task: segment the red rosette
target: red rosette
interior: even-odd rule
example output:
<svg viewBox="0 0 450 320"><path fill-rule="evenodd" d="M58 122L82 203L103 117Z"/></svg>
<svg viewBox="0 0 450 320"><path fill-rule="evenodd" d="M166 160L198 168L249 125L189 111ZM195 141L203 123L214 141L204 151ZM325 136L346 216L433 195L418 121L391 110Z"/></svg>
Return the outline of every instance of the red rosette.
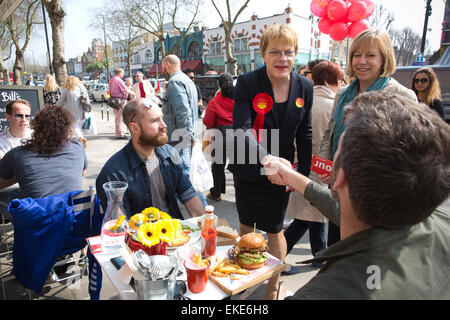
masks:
<svg viewBox="0 0 450 320"><path fill-rule="evenodd" d="M273 99L269 94L265 93L258 93L254 98L252 103L253 107L257 114L253 127L253 134L259 143L262 141L262 133L260 132L264 127L264 118L267 113L270 112L273 106Z"/></svg>

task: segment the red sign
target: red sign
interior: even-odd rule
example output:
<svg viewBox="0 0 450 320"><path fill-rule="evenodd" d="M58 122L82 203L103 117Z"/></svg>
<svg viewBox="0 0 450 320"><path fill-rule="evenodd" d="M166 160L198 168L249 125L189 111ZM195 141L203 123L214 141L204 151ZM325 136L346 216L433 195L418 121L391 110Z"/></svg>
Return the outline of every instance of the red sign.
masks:
<svg viewBox="0 0 450 320"><path fill-rule="evenodd" d="M316 155L313 155L311 167L311 171L321 175L326 174L331 175L332 168L333 164L333 162L327 159L320 157Z"/></svg>

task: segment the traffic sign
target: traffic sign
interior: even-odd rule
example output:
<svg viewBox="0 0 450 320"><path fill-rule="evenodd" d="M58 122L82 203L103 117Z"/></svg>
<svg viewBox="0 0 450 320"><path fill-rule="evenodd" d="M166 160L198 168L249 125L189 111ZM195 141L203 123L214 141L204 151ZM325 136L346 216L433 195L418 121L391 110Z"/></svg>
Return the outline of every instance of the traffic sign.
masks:
<svg viewBox="0 0 450 320"><path fill-rule="evenodd" d="M422 52L418 52L417 55L416 62L424 62L424 53Z"/></svg>
<svg viewBox="0 0 450 320"><path fill-rule="evenodd" d="M422 61L420 62L416 61L412 63L412 66L424 66L428 64L424 61Z"/></svg>

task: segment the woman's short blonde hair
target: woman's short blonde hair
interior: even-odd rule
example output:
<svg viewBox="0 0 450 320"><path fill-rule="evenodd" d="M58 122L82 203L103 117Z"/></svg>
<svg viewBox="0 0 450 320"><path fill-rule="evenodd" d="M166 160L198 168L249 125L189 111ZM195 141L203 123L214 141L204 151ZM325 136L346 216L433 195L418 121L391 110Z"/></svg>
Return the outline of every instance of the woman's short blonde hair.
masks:
<svg viewBox="0 0 450 320"><path fill-rule="evenodd" d="M68 76L65 83L65 88L69 90L70 91L74 90L77 86L81 83L79 78L75 76Z"/></svg>
<svg viewBox="0 0 450 320"><path fill-rule="evenodd" d="M50 74L47 74L45 78L45 84L43 88L44 91L49 92L53 92L57 90L59 86L58 85L56 81L54 76Z"/></svg>
<svg viewBox="0 0 450 320"><path fill-rule="evenodd" d="M274 24L265 29L263 33L260 41L260 45L261 55L264 56L265 52L269 46L271 44L276 41L282 40L286 41L293 47L295 52L299 51L298 50L298 36L295 30L291 26L287 25Z"/></svg>
<svg viewBox="0 0 450 320"><path fill-rule="evenodd" d="M376 43L382 55L383 59L383 64L380 76L385 77L389 76L395 73L396 69L396 61L395 54L391 39L389 35L386 31L378 29L368 29L357 36L354 40L350 48L349 57L349 61L346 72L350 76L354 76L356 75L353 69L352 64L352 60L354 55L357 50L362 49Z"/></svg>

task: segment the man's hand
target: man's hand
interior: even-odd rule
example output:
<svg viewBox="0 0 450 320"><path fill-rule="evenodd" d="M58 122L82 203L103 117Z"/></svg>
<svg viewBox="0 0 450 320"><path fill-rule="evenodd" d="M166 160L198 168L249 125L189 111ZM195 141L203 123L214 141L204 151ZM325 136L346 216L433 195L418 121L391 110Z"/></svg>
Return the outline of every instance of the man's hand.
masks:
<svg viewBox="0 0 450 320"><path fill-rule="evenodd" d="M329 185L331 181L331 176L327 174L322 174L324 175L318 174L318 178L325 184Z"/></svg>
<svg viewBox="0 0 450 320"><path fill-rule="evenodd" d="M267 177L272 183L280 185L289 185L288 179L293 170L290 162L285 159L277 157L270 156L266 156L262 162L265 168Z"/></svg>

